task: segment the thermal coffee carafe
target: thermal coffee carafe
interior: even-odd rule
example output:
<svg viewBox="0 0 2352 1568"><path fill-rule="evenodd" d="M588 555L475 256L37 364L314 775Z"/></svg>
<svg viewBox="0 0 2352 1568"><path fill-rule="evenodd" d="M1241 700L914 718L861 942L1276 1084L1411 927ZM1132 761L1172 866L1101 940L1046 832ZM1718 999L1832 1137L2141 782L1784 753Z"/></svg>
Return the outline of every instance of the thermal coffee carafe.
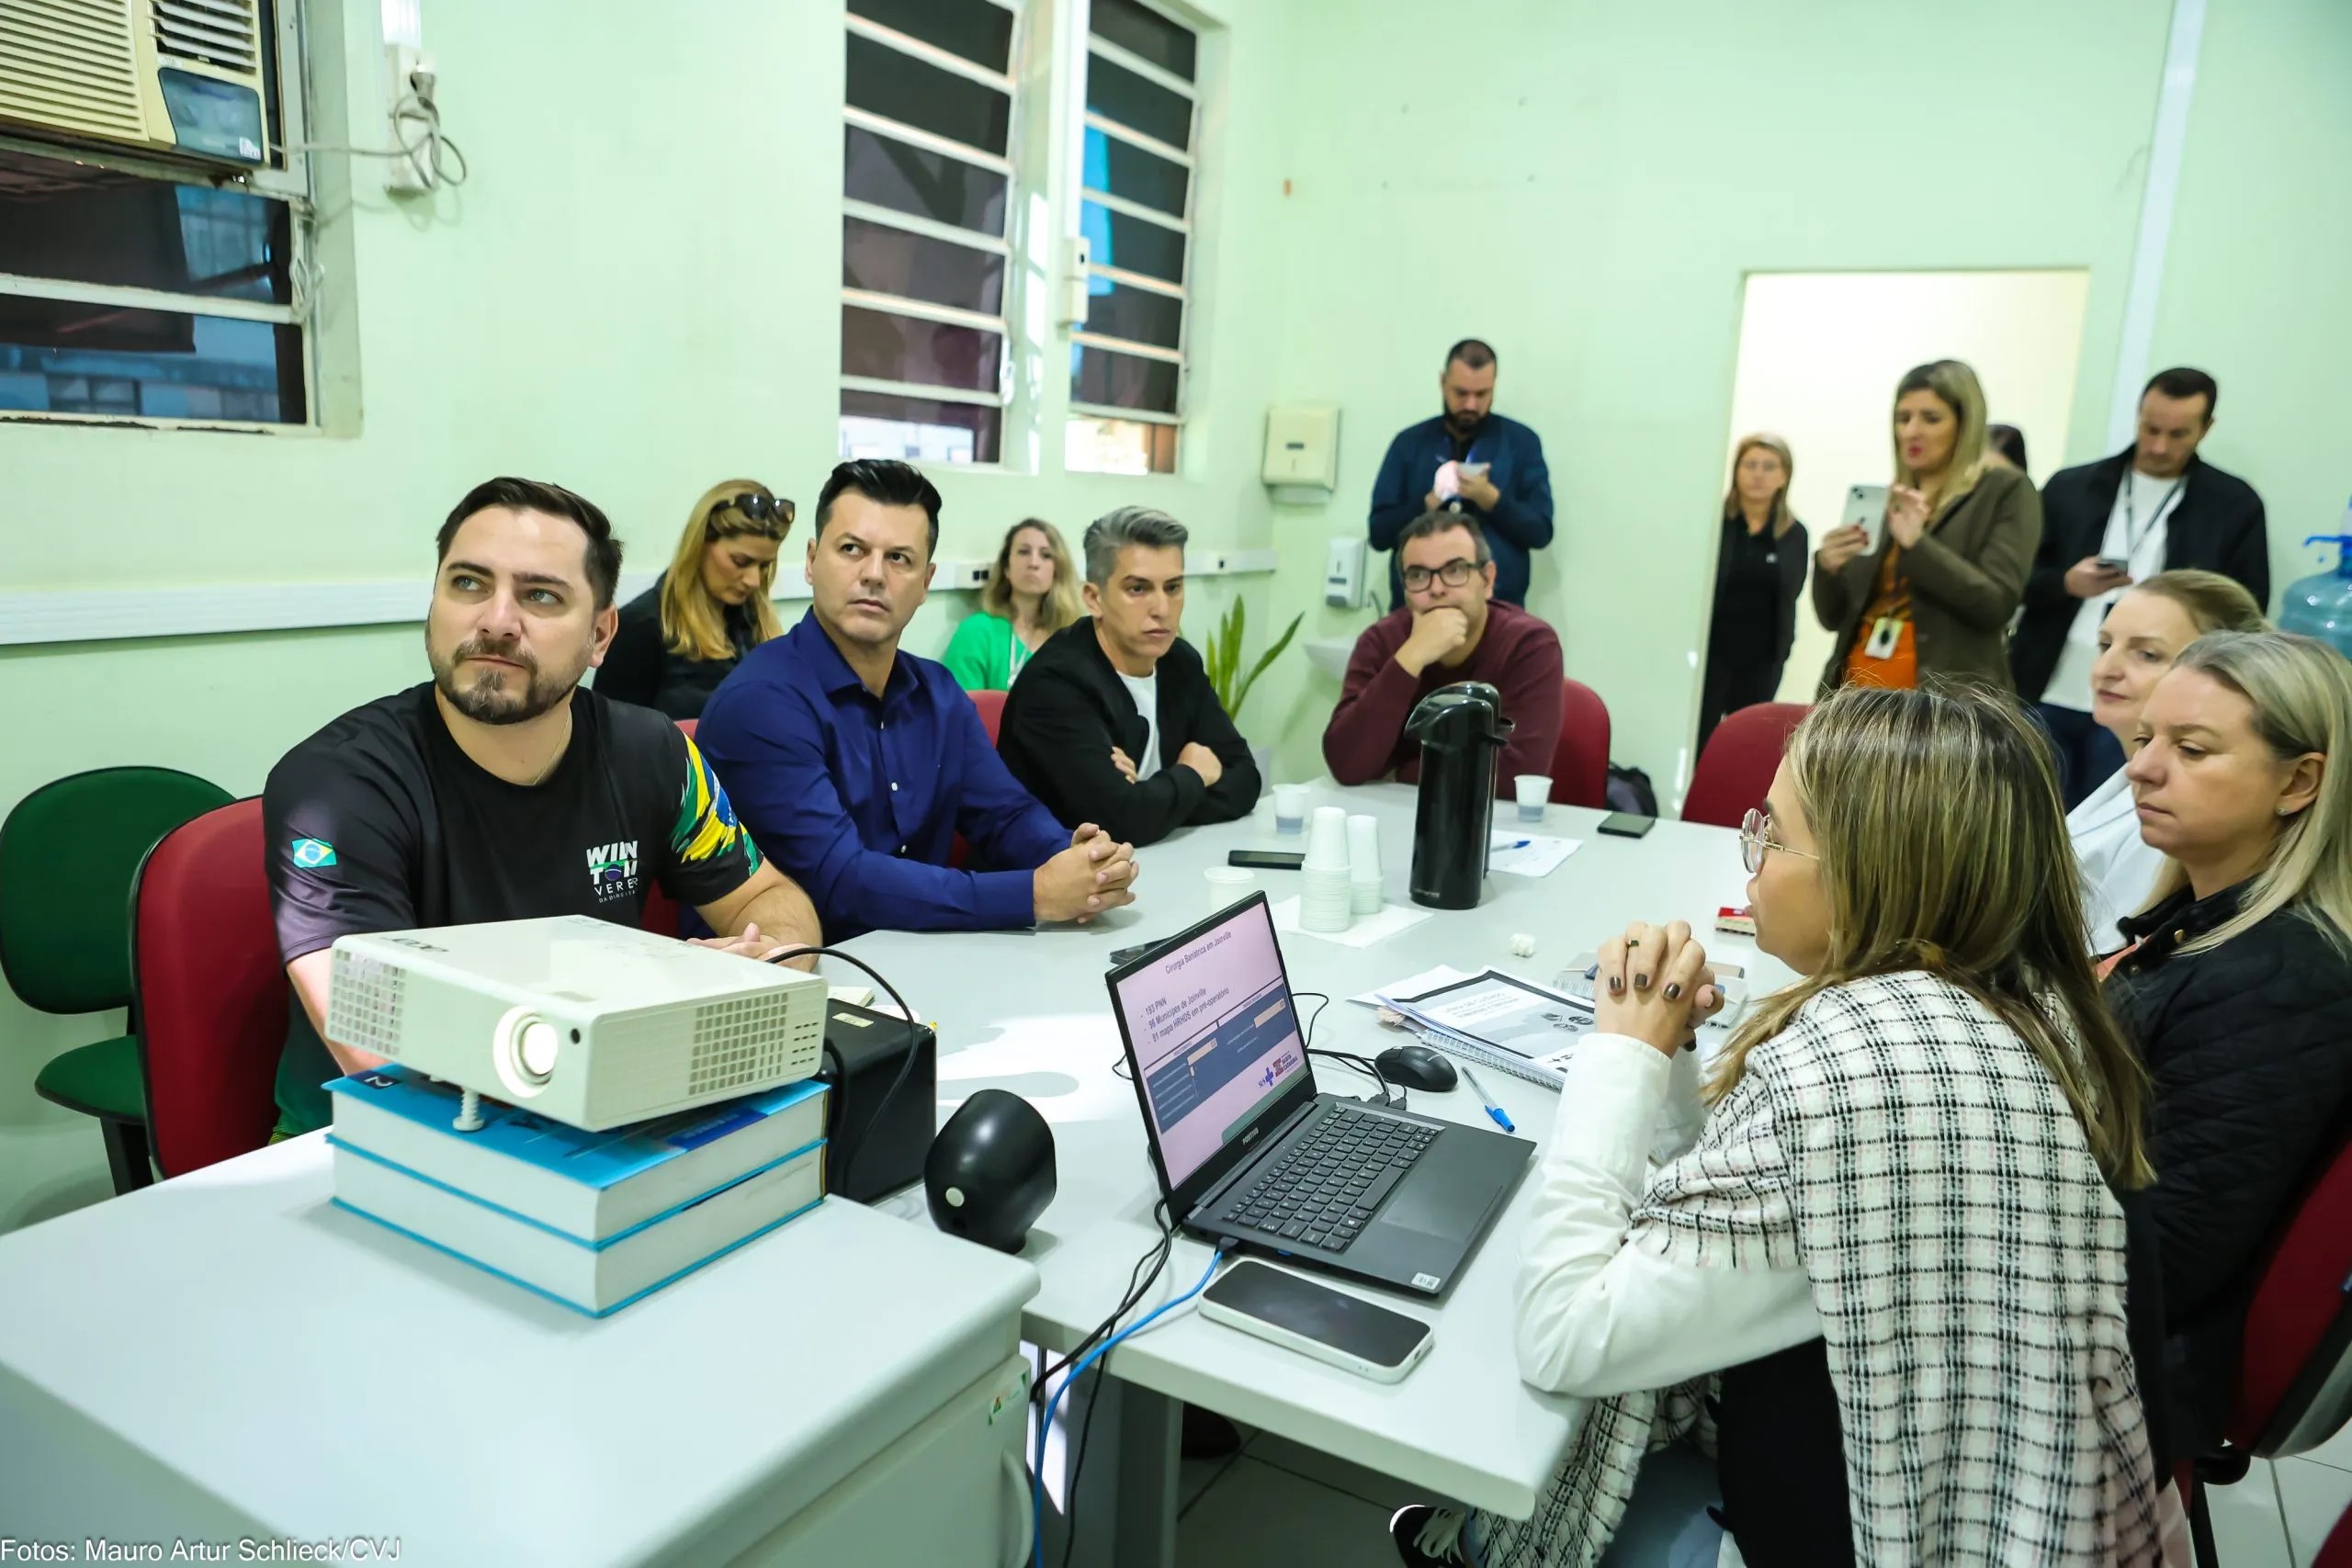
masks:
<svg viewBox="0 0 2352 1568"><path fill-rule="evenodd" d="M1498 691L1486 682L1465 682L1441 688L1421 700L1408 719L1405 732L1421 744L1417 823L1409 889L1415 902L1440 908L1475 908L1482 898L1490 842L1499 753L1513 730L1513 722L1501 716Z"/></svg>

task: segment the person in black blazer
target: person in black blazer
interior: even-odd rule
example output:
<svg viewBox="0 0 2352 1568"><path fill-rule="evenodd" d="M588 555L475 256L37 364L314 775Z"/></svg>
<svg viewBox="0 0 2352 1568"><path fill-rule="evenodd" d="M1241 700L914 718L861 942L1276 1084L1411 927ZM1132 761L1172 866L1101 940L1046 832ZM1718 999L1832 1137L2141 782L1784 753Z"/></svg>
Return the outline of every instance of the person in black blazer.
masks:
<svg viewBox="0 0 2352 1568"><path fill-rule="evenodd" d="M2157 572L2193 569L2216 571L2241 583L2267 611L2269 581L2266 517L2261 499L2246 481L2205 463L2195 453L2212 425L2218 386L2202 371L2183 368L2162 371L2144 389L2134 446L2099 461L2059 471L2042 490L2043 531L2010 649L2011 670L2019 697L2033 702L2059 755L2062 785L2069 809L2124 762L2120 745L2092 720L2089 676L2100 620L2123 588ZM2125 561L2125 570L2101 567L2101 558Z"/></svg>
<svg viewBox="0 0 2352 1568"><path fill-rule="evenodd" d="M2145 912L2120 922L2129 944L2107 962L2106 997L2154 1086L2153 1212L2160 1258L2170 1401L2165 1445L2176 1459L2213 1450L2235 1389L2245 1314L2267 1249L2306 1189L2352 1134L2352 780L2336 760L2352 756L2352 667L2330 647L2303 636L2263 632L2210 634L2190 644L2151 691L2139 715L2137 750L2124 771L2140 809L2142 839L2168 858Z"/></svg>
<svg viewBox="0 0 2352 1568"><path fill-rule="evenodd" d="M1793 459L1784 439L1757 433L1741 439L1735 457L1732 483L1724 501L1697 745L1702 752L1713 728L1732 711L1774 699L1792 645L1798 601L1805 580L1808 556L1806 529L1789 510L1788 495Z"/></svg>
<svg viewBox="0 0 2352 1568"><path fill-rule="evenodd" d="M1007 699L1000 728L999 753L1013 775L1065 824L1094 823L1114 839L1140 846L1158 841L1183 825L1233 820L1250 813L1261 794L1261 779L1249 750L1219 702L1199 653L1180 637L1187 529L1162 512L1126 506L1093 522L1083 539L1087 578L1082 592L1090 616L1058 632L1033 655Z"/></svg>

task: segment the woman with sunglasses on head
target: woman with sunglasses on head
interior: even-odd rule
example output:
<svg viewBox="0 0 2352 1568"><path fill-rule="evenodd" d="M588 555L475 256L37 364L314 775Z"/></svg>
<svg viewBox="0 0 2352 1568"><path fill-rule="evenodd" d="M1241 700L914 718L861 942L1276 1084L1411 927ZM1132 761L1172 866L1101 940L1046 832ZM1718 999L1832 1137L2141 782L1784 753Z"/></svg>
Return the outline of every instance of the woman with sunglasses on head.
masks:
<svg viewBox="0 0 2352 1568"><path fill-rule="evenodd" d="M1826 700L1793 733L1767 799L1742 832L1758 943L1801 977L1754 1006L1702 1084L1692 1032L1721 1003L1705 954L1686 925L1636 925L1606 944L1596 972L1597 1027L1571 1057L1521 1249L1514 1335L1521 1376L1538 1388L1592 1401L1566 1463L1527 1521L1419 1506L1391 1523L1405 1562L1569 1567L1672 1536L1686 1552L1704 1517L1662 1518L1668 1489L1713 1502L1747 1568L1894 1563L2150 1563L2178 1507L2162 1504L2126 1325L2127 1218L2116 1190L2146 1185L2138 1066L2098 999L2046 742L2015 704L1988 694L1855 690ZM1714 1416L1714 1467L1681 1444L1704 1407Z"/></svg>
<svg viewBox="0 0 2352 1568"><path fill-rule="evenodd" d="M2165 1430L2176 1453L2206 1453L2219 1438L2235 1383L2245 1317L2262 1258L2301 1193L2352 1133L2352 774L2335 760L2352 741L2352 667L2330 647L2306 637L2266 632L2206 636L2182 650L2142 705L2125 768L2143 838L2166 858L2147 912L2120 922L2128 945L2107 961L2107 998L2154 1079L2153 1156L2161 1178L2152 1195L2161 1258L2171 1418Z"/></svg>
<svg viewBox="0 0 2352 1568"><path fill-rule="evenodd" d="M979 609L958 624L941 661L967 691L1008 691L1032 654L1054 635L1083 616L1078 572L1066 542L1052 524L1032 517L1015 525L1007 533L979 594Z"/></svg>
<svg viewBox="0 0 2352 1568"><path fill-rule="evenodd" d="M596 677L595 689L605 697L659 709L674 719L697 719L709 696L749 649L778 635L780 626L770 599L778 552L795 519L795 505L754 481L734 479L713 487L697 502L668 569L653 586L621 609L617 632Z"/></svg>
<svg viewBox="0 0 2352 1568"><path fill-rule="evenodd" d="M2262 631L2267 626L2258 604L2242 585L2218 573L2186 569L2156 574L2123 592L2101 624L2091 677L2093 721L2111 733L2127 751L2132 743L2145 699L2184 648L2210 631ZM2092 953L2112 952L2129 941L2117 922L2146 907L2166 857L2143 839L2131 781L2120 768L2068 813L2067 827L2084 878Z"/></svg>

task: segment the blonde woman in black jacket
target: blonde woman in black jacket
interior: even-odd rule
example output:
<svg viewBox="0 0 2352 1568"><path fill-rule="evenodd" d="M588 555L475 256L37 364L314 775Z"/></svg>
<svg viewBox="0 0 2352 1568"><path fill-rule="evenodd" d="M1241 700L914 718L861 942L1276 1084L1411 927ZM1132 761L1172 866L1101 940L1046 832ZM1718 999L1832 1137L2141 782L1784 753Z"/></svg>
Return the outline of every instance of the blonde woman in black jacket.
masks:
<svg viewBox="0 0 2352 1568"><path fill-rule="evenodd" d="M1697 746L1702 752L1713 729L1733 711L1773 700L1794 638L1797 603L1807 573L1807 531L1791 512L1788 497L1794 465L1789 446L1778 435L1758 433L1742 438L1735 455L1731 485L1724 500Z"/></svg>
<svg viewBox="0 0 2352 1568"><path fill-rule="evenodd" d="M2155 1184L2150 1194L2159 1235L2172 1388L2168 1450L2177 1457L2209 1450L2219 1436L2233 1388L2245 1314L2261 1258L2301 1192L2352 1130L2352 779L2334 760L2352 740L2352 664L2311 637L2264 632L2212 634L2190 644L2146 698L2127 768L2145 841L2169 857L2147 911L2120 924L2132 944L2108 959L2108 998L2154 1079Z"/></svg>

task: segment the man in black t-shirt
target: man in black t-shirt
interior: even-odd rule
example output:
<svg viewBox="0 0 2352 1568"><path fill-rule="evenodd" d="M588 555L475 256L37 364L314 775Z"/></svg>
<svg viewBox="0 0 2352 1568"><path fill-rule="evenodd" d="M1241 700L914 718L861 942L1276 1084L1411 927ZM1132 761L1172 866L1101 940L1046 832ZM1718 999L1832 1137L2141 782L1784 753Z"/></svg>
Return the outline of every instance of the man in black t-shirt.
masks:
<svg viewBox="0 0 2352 1568"><path fill-rule="evenodd" d="M695 744L662 714L603 698L577 683L612 640L620 548L603 513L583 499L551 485L504 478L476 487L444 524L425 642L434 681L353 710L292 750L270 773L264 797L274 918L295 996L277 1085L281 1135L311 1131L332 1120L324 1082L382 1059L323 1040L333 942L344 934L578 913L635 926L654 883L726 935L708 942L752 957L820 941L817 918L804 894L761 857Z"/></svg>

